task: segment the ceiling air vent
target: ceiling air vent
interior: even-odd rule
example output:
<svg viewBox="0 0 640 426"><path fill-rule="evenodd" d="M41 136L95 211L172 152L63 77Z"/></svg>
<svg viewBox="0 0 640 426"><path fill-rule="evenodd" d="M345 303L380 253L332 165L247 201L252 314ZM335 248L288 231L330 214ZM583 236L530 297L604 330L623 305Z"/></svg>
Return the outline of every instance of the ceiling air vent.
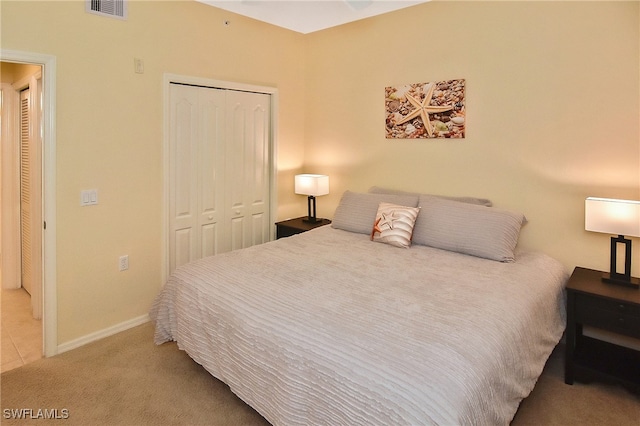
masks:
<svg viewBox="0 0 640 426"><path fill-rule="evenodd" d="M86 11L89 13L121 19L126 19L127 15L127 7L126 0L85 0L86 4Z"/></svg>

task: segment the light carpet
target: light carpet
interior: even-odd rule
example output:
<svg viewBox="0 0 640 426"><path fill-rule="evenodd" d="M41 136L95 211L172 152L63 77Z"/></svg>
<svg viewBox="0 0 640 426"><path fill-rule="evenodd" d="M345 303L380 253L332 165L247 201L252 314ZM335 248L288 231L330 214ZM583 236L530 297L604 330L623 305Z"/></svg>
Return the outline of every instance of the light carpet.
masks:
<svg viewBox="0 0 640 426"><path fill-rule="evenodd" d="M211 376L173 343L157 346L153 344L153 325L148 323L51 358L43 359L4 373L0 376L1 390L2 425L167 425L268 425L267 421L233 394L226 385ZM564 349L560 345L552 355L532 394L524 400L512 424L517 425L595 425L639 426L640 422L640 397L617 386L597 383L568 385L564 384L562 366Z"/></svg>

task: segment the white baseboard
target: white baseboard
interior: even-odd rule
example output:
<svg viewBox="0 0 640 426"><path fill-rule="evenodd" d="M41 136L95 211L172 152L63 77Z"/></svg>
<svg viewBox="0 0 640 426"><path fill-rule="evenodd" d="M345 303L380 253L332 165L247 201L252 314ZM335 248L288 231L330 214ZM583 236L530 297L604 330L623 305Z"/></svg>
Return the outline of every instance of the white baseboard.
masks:
<svg viewBox="0 0 640 426"><path fill-rule="evenodd" d="M59 354L83 346L87 344L132 328L150 321L149 315L146 314L118 324L113 326L87 335L62 344L57 346L57 353Z"/></svg>

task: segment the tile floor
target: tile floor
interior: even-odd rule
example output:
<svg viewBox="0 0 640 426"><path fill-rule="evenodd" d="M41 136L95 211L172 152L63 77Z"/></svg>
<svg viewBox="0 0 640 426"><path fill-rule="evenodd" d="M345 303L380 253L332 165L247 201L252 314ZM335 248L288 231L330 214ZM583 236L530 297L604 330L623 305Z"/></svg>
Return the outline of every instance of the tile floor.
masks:
<svg viewBox="0 0 640 426"><path fill-rule="evenodd" d="M1 333L0 340L1 352L0 357L1 373L42 358L42 325L41 320L35 320L31 313L30 296L24 289L8 290L3 289L0 293L0 303L1 307L0 322Z"/></svg>

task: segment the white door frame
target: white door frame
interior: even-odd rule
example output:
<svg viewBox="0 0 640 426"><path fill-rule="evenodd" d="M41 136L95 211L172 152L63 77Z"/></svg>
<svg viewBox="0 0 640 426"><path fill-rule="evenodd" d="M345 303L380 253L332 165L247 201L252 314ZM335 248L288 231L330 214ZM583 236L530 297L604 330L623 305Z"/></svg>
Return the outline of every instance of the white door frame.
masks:
<svg viewBox="0 0 640 426"><path fill-rule="evenodd" d="M58 354L57 339L57 300L56 277L56 142L55 138L56 110L56 56L29 52L0 49L0 61L21 63L38 65L42 66L42 89L43 101L42 116L43 124L42 159L42 216L47 228L42 230L42 293L43 313L42 317L43 327L43 353L46 358Z"/></svg>
<svg viewBox="0 0 640 426"><path fill-rule="evenodd" d="M169 224L170 216L169 209L170 191L169 166L170 144L170 84L175 83L224 89L262 93L270 95L271 102L270 151L269 156L270 178L270 208L269 213L271 222L270 237L273 238L275 227L273 221L277 213L277 128L278 106L278 89L274 87L256 85L166 73L163 79L164 96L163 101L164 108L163 149L163 170L164 190L163 213L163 251L162 286L166 281L169 274L170 265L169 258Z"/></svg>

